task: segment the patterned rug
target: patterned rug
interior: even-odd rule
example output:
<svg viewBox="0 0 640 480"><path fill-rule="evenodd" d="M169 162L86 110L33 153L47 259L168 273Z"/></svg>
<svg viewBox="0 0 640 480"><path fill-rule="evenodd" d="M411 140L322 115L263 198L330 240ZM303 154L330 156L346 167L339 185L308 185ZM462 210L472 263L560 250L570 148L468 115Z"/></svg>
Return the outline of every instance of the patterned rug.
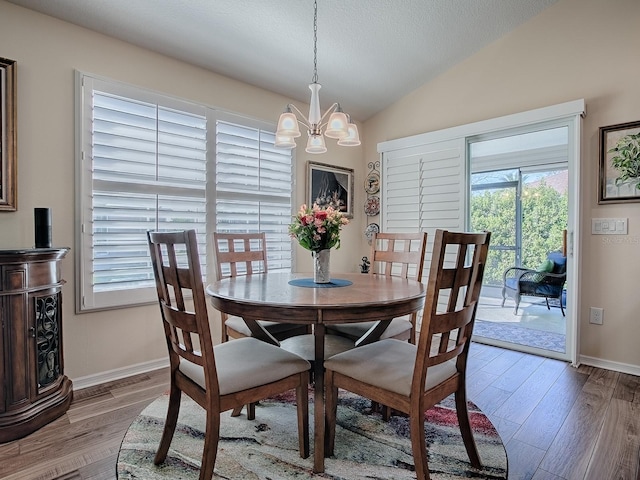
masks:
<svg viewBox="0 0 640 480"><path fill-rule="evenodd" d="M562 334L537 329L533 329L506 322L485 321L478 318L475 321L473 334L476 336L505 341L516 344L534 347L561 353L565 353L566 336Z"/></svg>
<svg viewBox="0 0 640 480"><path fill-rule="evenodd" d="M227 412L223 414L214 478L260 480L315 479L350 480L415 479L407 418L394 415L389 422L382 421L379 414L371 412L369 400L341 391L339 397L335 457L325 459L325 474L313 474L313 418L310 414L310 430L311 456L306 459L300 458L298 450L296 414L293 393L262 401L256 407L256 420L249 422L244 414L234 418ZM203 445L204 411L188 397L183 396L178 426L166 462L160 466L153 466L153 458L160 439L167 407L168 395L163 395L148 406L134 421L125 436L118 456L117 472L119 480L141 479L148 480L197 480ZM472 404L471 420L483 467L480 471L470 466L460 435L451 397L426 413L427 439L431 479L436 480L470 478L507 479L507 458L501 439L487 417Z"/></svg>

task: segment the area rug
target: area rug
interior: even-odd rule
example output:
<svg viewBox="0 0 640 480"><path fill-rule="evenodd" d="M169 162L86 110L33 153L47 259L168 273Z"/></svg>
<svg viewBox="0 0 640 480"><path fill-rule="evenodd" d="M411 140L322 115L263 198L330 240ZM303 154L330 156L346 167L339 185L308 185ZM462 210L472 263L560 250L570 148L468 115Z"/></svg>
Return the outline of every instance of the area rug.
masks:
<svg viewBox="0 0 640 480"><path fill-rule="evenodd" d="M529 328L506 322L487 321L476 318L474 326L474 335L476 336L499 340L521 345L534 347L561 353L565 353L566 336L562 334L536 329Z"/></svg>
<svg viewBox="0 0 640 480"><path fill-rule="evenodd" d="M325 459L325 474L313 474L313 407L310 405L310 430L311 456L306 459L299 458L296 416L293 393L261 401L256 407L256 419L250 422L243 413L240 417L231 417L229 411L223 414L214 478L258 480L319 479L348 480L415 479L407 418L395 415L385 423L378 413L371 413L370 400L340 391L334 457ZM169 396L163 395L152 403L134 420L123 440L118 458L117 471L119 480L143 479L148 480L197 480L203 447L204 411L184 394L178 424L167 460L162 466L154 466L153 459L161 436ZM471 404L471 420L483 467L478 471L470 465L458 428L453 399L449 398L425 414L430 473L432 480L472 478L483 479L507 479L507 458L501 439L488 419L476 406Z"/></svg>

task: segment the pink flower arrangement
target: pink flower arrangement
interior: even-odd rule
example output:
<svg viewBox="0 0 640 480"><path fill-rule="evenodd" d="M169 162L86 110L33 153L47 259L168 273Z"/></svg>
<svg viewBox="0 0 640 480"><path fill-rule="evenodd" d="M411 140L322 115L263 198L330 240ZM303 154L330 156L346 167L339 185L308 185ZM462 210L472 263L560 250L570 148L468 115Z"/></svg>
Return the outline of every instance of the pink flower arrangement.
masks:
<svg viewBox="0 0 640 480"><path fill-rule="evenodd" d="M314 203L310 209L305 203L301 206L298 212L294 217L294 221L289 226L289 233L291 237L296 239L302 247L308 250L316 252L325 249L340 248L340 232L343 226L347 225L349 221L342 212L330 206L325 207L321 207Z"/></svg>

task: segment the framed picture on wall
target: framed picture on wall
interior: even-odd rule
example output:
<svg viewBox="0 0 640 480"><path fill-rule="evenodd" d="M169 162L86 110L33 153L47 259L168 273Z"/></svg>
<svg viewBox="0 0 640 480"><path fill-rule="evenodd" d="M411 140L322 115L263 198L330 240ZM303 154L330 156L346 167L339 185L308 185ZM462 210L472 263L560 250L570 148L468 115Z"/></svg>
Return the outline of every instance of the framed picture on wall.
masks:
<svg viewBox="0 0 640 480"><path fill-rule="evenodd" d="M640 151L640 121L626 123L603 127L599 129L600 170L599 179L599 196L598 200L600 204L609 203L640 202Z"/></svg>
<svg viewBox="0 0 640 480"><path fill-rule="evenodd" d="M310 206L316 203L320 206L331 206L341 211L349 218L353 218L353 192L354 170L346 168L308 161L307 164L307 203Z"/></svg>
<svg viewBox="0 0 640 480"><path fill-rule="evenodd" d="M16 61L0 58L0 211L16 211L17 207L17 159L16 150L17 144L16 121Z"/></svg>

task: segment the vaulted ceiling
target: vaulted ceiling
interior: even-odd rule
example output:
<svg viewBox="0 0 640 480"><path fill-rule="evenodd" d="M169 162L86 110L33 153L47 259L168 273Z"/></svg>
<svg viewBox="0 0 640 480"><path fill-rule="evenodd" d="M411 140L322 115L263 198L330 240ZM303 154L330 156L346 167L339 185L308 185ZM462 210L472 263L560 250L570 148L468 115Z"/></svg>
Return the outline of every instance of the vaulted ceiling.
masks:
<svg viewBox="0 0 640 480"><path fill-rule="evenodd" d="M337 101L358 120L364 121L400 98L514 29L558 0L318 0L317 35L317 67L322 109ZM9 0L8 1L205 68L223 75L308 103L313 69L313 0Z"/></svg>

